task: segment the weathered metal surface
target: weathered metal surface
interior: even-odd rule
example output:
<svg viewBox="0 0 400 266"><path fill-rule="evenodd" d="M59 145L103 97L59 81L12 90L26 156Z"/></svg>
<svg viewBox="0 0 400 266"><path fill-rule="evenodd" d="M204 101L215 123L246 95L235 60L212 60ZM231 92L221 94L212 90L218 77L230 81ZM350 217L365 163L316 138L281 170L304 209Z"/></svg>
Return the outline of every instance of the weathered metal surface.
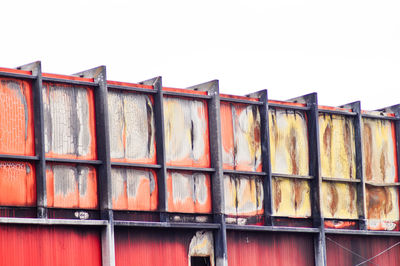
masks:
<svg viewBox="0 0 400 266"><path fill-rule="evenodd" d="M273 191L272 189L273 212L274 216L286 216L296 218L303 218L311 216L311 207L310 186L309 181L303 180L297 180L286 178L273 178L272 183Z"/></svg>
<svg viewBox="0 0 400 266"><path fill-rule="evenodd" d="M364 151L363 155L364 177L366 181L373 182L379 184L391 183L398 182L398 174L396 152L395 127L392 121L376 119L363 118L363 143ZM398 188L392 187L379 187L367 185L366 196L366 201L368 224L368 228L374 230L395 230L399 222L399 195Z"/></svg>
<svg viewBox="0 0 400 266"><path fill-rule="evenodd" d="M70 208L77 208L92 209L97 208L98 204L97 191L97 183L96 170L93 166L88 166L69 164L48 164L46 167L47 207Z"/></svg>
<svg viewBox="0 0 400 266"><path fill-rule="evenodd" d="M51 266L55 265L62 266L73 266L78 265L97 266L101 266L101 255L100 236L98 230L91 228L74 228L62 226L47 226L27 225L23 226L13 225L0 225L0 265L14 266L27 265L32 265Z"/></svg>
<svg viewBox="0 0 400 266"><path fill-rule="evenodd" d="M382 266L385 265L396 266L400 265L400 245L395 245L399 242L399 237L379 236L359 236L331 235L327 235L327 264L331 266L363 265L378 265ZM375 256L377 256L368 262L365 262Z"/></svg>
<svg viewBox="0 0 400 266"><path fill-rule="evenodd" d="M11 78L0 78L0 149L0 153L4 154L21 155L35 155L34 142L33 109L32 96L32 86L30 82Z"/></svg>
<svg viewBox="0 0 400 266"><path fill-rule="evenodd" d="M200 253L204 256L212 253L211 249L213 248L212 238L209 237L209 233L198 232L191 230L182 229L178 230L153 229L115 228L115 245L116 265L119 266L143 266L141 265L156 266L162 265L169 266L188 266L190 261L190 255Z"/></svg>
<svg viewBox="0 0 400 266"><path fill-rule="evenodd" d="M319 116L320 154L321 158L321 172L323 177L343 178L356 179L355 150L355 138L354 140L355 132L353 122L351 117L346 117L346 116L321 113Z"/></svg>
<svg viewBox="0 0 400 266"><path fill-rule="evenodd" d="M223 167L226 169L232 169L242 171L256 171L261 172L262 168L261 159L260 123L260 113L257 106L224 102L221 102L220 106L221 118L221 130L223 151L222 155L223 159Z"/></svg>
<svg viewBox="0 0 400 266"><path fill-rule="evenodd" d="M164 107L164 120L165 136L166 160L168 165L179 166L208 167L210 166L208 115L207 105L205 101L201 100L188 100L179 98L165 97L163 101Z"/></svg>
<svg viewBox="0 0 400 266"><path fill-rule="evenodd" d="M288 266L296 265L299 266L303 265L306 266L314 265L314 257L313 236L305 234L275 233L245 232L246 231L228 231L227 235L228 249L228 266L246 266L248 265L257 266L265 265Z"/></svg>
<svg viewBox="0 0 400 266"><path fill-rule="evenodd" d="M263 217L264 211L263 207L264 205L263 184L262 179L256 176L248 176L224 175L224 187L225 207L226 221L229 223L246 224L253 223L259 219L253 219L250 217Z"/></svg>
<svg viewBox="0 0 400 266"><path fill-rule="evenodd" d="M138 163L156 163L155 140L155 130L153 104L153 98L147 95L130 92L123 92L116 90L109 90L108 95L110 137L111 155L112 161Z"/></svg>
<svg viewBox="0 0 400 266"><path fill-rule="evenodd" d="M156 173L152 170L138 169L127 168L113 167L111 172L112 188L112 195L113 209L122 210L152 211L157 210L158 202L158 189Z"/></svg>
<svg viewBox="0 0 400 266"><path fill-rule="evenodd" d="M45 148L46 156L51 157L77 159L96 159L96 146L95 123L94 100L93 92L91 88L78 86L44 82L43 87L44 121Z"/></svg>
<svg viewBox="0 0 400 266"><path fill-rule="evenodd" d="M197 257L209 257L210 265L210 266L214 266L214 243L213 236L212 232L202 231L198 231L192 238L189 245L188 257L189 259L189 266L196 266L191 264L190 257L194 256Z"/></svg>
<svg viewBox="0 0 400 266"><path fill-rule="evenodd" d="M344 183L326 182L322 182L322 198L323 202L322 207L322 212L325 218L346 219L358 219L357 200L357 195L356 186L353 184Z"/></svg>
<svg viewBox="0 0 400 266"><path fill-rule="evenodd" d="M202 173L179 172L175 172L169 171L167 179L167 190L168 194L167 199L168 212L193 213L211 213L212 209L211 194L211 184L210 175Z"/></svg>
<svg viewBox="0 0 400 266"><path fill-rule="evenodd" d="M34 206L36 203L36 188L35 167L30 163L10 161L0 161L0 205L7 206Z"/></svg>
<svg viewBox="0 0 400 266"><path fill-rule="evenodd" d="M363 133L363 143L364 151L363 155L364 175L365 180L382 183L388 183L397 182L398 178L397 168L396 164L395 127L393 121L384 120L363 118L363 123L362 127Z"/></svg>

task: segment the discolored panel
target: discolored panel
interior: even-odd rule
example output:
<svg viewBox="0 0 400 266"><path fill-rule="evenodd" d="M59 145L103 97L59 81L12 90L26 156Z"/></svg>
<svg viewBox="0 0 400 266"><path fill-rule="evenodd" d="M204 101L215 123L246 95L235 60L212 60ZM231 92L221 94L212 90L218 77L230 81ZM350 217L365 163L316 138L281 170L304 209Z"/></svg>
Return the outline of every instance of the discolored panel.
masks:
<svg viewBox="0 0 400 266"><path fill-rule="evenodd" d="M45 149L47 157L75 159L85 159L89 160L97 158L96 153L95 118L94 103L94 96L91 88L78 86L43 82L44 123Z"/></svg>
<svg viewBox="0 0 400 266"><path fill-rule="evenodd" d="M363 118L363 140L363 158L364 176L367 181L370 181L382 183L389 183L398 181L397 167L396 163L395 128L393 121L375 119Z"/></svg>
<svg viewBox="0 0 400 266"><path fill-rule="evenodd" d="M151 96L130 92L123 92L115 90L109 90L108 94L108 98L110 137L111 155L112 161L134 163L156 163L155 140L155 129L154 120L153 99Z"/></svg>
<svg viewBox="0 0 400 266"><path fill-rule="evenodd" d="M326 182L322 182L322 202L323 200L322 209L323 215L325 218L346 219L358 219L357 202L357 195L356 186L352 184L344 183Z"/></svg>
<svg viewBox="0 0 400 266"><path fill-rule="evenodd" d="M34 136L32 92L32 86L30 82L22 80L7 78L0 78L0 149L0 154L21 155L35 156L34 143Z"/></svg>
<svg viewBox="0 0 400 266"><path fill-rule="evenodd" d="M112 195L113 209L122 210L152 211L157 209L158 203L158 191L157 180L155 171L151 170L113 167L111 172L112 188Z"/></svg>
<svg viewBox="0 0 400 266"><path fill-rule="evenodd" d="M170 212L193 213L211 213L212 209L211 194L211 186L210 175L202 173L178 172L173 172L169 171L167 179L167 188L168 194L167 198L168 210Z"/></svg>
<svg viewBox="0 0 400 266"><path fill-rule="evenodd" d="M393 187L380 187L366 185L366 200L368 223L368 228L372 230L398 230L399 220L399 193L397 188Z"/></svg>
<svg viewBox="0 0 400 266"><path fill-rule="evenodd" d="M273 173L289 174L296 175L309 175L309 154L308 141L307 120L304 112L277 108L270 108L269 113L270 148L271 158L271 168Z"/></svg>
<svg viewBox="0 0 400 266"><path fill-rule="evenodd" d="M0 205L7 206L32 206L36 205L36 186L35 169L33 164L24 162L6 161L0 161Z"/></svg>
<svg viewBox="0 0 400 266"><path fill-rule="evenodd" d="M282 178L272 178L272 187L273 215L278 216L282 216L298 218L311 217L310 191L309 181L296 179Z"/></svg>
<svg viewBox="0 0 400 266"><path fill-rule="evenodd" d="M227 216L226 221L230 223L247 224L256 223L264 213L263 204L264 200L263 189L263 183L261 179L255 176L251 177L250 176L224 175L224 183L225 213Z"/></svg>
<svg viewBox="0 0 400 266"><path fill-rule="evenodd" d="M223 167L226 169L232 169L242 171L256 171L261 172L262 168L261 159L260 120L260 115L258 107L241 104L236 104L225 102L221 102L220 108L221 118L221 128L223 151Z"/></svg>
<svg viewBox="0 0 400 266"><path fill-rule="evenodd" d="M207 105L205 101L197 100L188 100L179 98L165 97L163 102L164 106L164 119L165 137L166 159L168 165L179 166L204 167L210 167L210 162L209 140L208 117Z"/></svg>
<svg viewBox="0 0 400 266"><path fill-rule="evenodd" d="M319 116L319 131L320 147L321 169L323 177L343 178L354 179L356 178L355 147L355 142L354 127L352 118L340 115L336 115L321 113Z"/></svg>
<svg viewBox="0 0 400 266"><path fill-rule="evenodd" d="M50 164L46 166L47 207L64 208L77 208L92 209L97 208L98 204L97 193L97 183L96 170L93 166L88 166L68 164Z"/></svg>

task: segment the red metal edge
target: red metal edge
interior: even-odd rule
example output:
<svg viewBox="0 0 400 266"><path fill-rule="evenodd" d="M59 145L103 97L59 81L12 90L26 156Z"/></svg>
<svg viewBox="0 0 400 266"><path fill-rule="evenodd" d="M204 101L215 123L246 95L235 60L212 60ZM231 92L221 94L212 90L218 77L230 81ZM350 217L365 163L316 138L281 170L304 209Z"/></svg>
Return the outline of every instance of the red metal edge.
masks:
<svg viewBox="0 0 400 266"><path fill-rule="evenodd" d="M393 113L389 113L377 111L370 111L362 110L361 113L364 114L376 115L384 117L394 117L397 116Z"/></svg>
<svg viewBox="0 0 400 266"><path fill-rule="evenodd" d="M150 85L146 85L133 83L123 82L107 80L107 84L112 85L122 86L127 87L137 88L141 88L153 90L154 88L154 87Z"/></svg>
<svg viewBox="0 0 400 266"><path fill-rule="evenodd" d="M43 72L42 76L48 78L52 78L68 80L80 81L89 82L94 82L94 79L92 78L84 78L72 76L58 74L44 73Z"/></svg>
<svg viewBox="0 0 400 266"><path fill-rule="evenodd" d="M321 109L326 110L341 111L352 112L352 109L348 108L333 107L329 106L318 105L318 108Z"/></svg>
<svg viewBox="0 0 400 266"><path fill-rule="evenodd" d="M203 95L207 95L207 92L205 91L198 91L186 89L182 89L167 87L163 87L162 90L165 91L175 92L187 94L192 94Z"/></svg>
<svg viewBox="0 0 400 266"><path fill-rule="evenodd" d="M259 98L255 98L243 96L233 95L224 94L220 94L221 100L222 102L223 100L223 98L237 99L246 100L250 101L259 102Z"/></svg>
<svg viewBox="0 0 400 266"><path fill-rule="evenodd" d="M11 73L17 74L32 75L32 72L31 71L27 71L15 69L6 68L0 67L0 72Z"/></svg>
<svg viewBox="0 0 400 266"><path fill-rule="evenodd" d="M293 106L306 107L306 104L299 103L289 102L283 101L273 100L269 100L268 103L275 104L287 105L288 106Z"/></svg>

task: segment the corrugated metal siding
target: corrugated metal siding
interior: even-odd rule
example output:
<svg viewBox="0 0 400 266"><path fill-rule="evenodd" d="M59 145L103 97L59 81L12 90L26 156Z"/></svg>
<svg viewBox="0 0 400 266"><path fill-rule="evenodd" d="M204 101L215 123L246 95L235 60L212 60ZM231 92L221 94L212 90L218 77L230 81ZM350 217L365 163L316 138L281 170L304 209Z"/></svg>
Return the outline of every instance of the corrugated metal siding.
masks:
<svg viewBox="0 0 400 266"><path fill-rule="evenodd" d="M36 205L36 187L35 168L33 164L24 162L10 161L0 161L0 205L10 206L32 206Z"/></svg>
<svg viewBox="0 0 400 266"><path fill-rule="evenodd" d="M68 164L48 164L46 167L47 202L47 207L68 208L79 208L92 209L97 208L98 204L97 193L97 184L96 169L92 166Z"/></svg>
<svg viewBox="0 0 400 266"><path fill-rule="evenodd" d="M154 170L138 169L115 167L113 167L111 172L112 190L112 200L114 209L123 210L129 210L152 211L157 210L158 202L158 189L156 173Z"/></svg>
<svg viewBox="0 0 400 266"><path fill-rule="evenodd" d="M210 167L209 131L208 124L208 113L206 101L200 100L188 100L179 98L165 97L163 102L164 106L164 120L165 136L166 156L167 164L175 166L209 167Z"/></svg>
<svg viewBox="0 0 400 266"><path fill-rule="evenodd" d="M40 266L73 266L77 265L94 266L101 266L101 253L100 236L99 232L91 228L72 228L61 226L55 226L49 227L30 225L19 226L15 225L0 225L0 265L15 266L42 265Z"/></svg>
<svg viewBox="0 0 400 266"><path fill-rule="evenodd" d="M328 235L327 236L327 264L330 266L341 266L356 265L384 251L399 242L399 237L360 236L329 235ZM393 266L400 265L400 245L398 245L378 256L369 262L361 264L359 265L380 265Z"/></svg>
<svg viewBox="0 0 400 266"><path fill-rule="evenodd" d="M155 140L155 130L153 104L153 97L131 92L124 92L113 90L108 91L109 120L110 134L111 157L113 161L121 162L142 163L156 163Z"/></svg>
<svg viewBox="0 0 400 266"><path fill-rule="evenodd" d="M244 232L242 231L227 231L228 255L228 262L229 266L246 266L250 265L255 266L261 266L266 265L275 266L303 266L301 265L307 266L314 265L314 256L313 239L312 235L302 234L278 233Z"/></svg>
<svg viewBox="0 0 400 266"><path fill-rule="evenodd" d="M91 88L78 86L43 82L43 89L44 117L44 124L45 146L46 156L50 157L76 159L84 159L91 160L97 158L96 149L95 121L94 102L94 96Z"/></svg>
<svg viewBox="0 0 400 266"><path fill-rule="evenodd" d="M241 104L221 102L220 106L221 118L221 130L223 150L223 169L232 169L240 171L256 171L261 172L262 168L261 159L260 119L260 114L257 106L249 106Z"/></svg>
<svg viewBox="0 0 400 266"><path fill-rule="evenodd" d="M167 199L169 212L194 213L211 213L212 209L211 194L211 186L210 175L203 173L179 172L168 171L167 188L168 194Z"/></svg>
<svg viewBox="0 0 400 266"><path fill-rule="evenodd" d="M33 110L32 97L32 87L30 82L22 80L7 78L0 78L0 141L0 153L4 154L23 155L35 155L34 144Z"/></svg>

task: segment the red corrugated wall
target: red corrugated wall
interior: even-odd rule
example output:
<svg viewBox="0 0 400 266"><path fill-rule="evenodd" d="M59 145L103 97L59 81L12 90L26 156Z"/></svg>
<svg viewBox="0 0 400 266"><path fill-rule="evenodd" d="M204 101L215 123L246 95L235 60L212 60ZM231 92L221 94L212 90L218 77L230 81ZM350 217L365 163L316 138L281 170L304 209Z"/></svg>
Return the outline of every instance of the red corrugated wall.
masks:
<svg viewBox="0 0 400 266"><path fill-rule="evenodd" d="M276 266L307 266L314 265L313 239L312 235L287 233L265 233L255 232L231 231L227 233L228 255L228 266L259 266L263 265Z"/></svg>
<svg viewBox="0 0 400 266"><path fill-rule="evenodd" d="M366 236L327 235L326 244L327 242L327 261L329 266L339 266L356 265L386 250L385 252L368 263L360 264L361 265L387 265L393 266L400 265L400 246L398 237ZM390 250L387 249L393 246Z"/></svg>
<svg viewBox="0 0 400 266"><path fill-rule="evenodd" d="M94 266L101 265L101 254L100 233L94 229L90 228L55 226L15 225L0 225L0 265L15 266L31 265L50 266L73 266L77 265Z"/></svg>

